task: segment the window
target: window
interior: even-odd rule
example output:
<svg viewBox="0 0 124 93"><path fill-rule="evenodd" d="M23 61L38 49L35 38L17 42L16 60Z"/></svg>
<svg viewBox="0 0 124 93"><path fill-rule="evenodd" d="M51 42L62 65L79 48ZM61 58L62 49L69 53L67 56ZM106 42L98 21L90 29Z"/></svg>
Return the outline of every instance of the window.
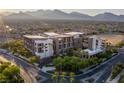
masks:
<svg viewBox="0 0 124 93"><path fill-rule="evenodd" d="M38 44L38 46L45 46L43 45L45 44L42 43Z"/></svg>
<svg viewBox="0 0 124 93"><path fill-rule="evenodd" d="M66 44L64 44L64 48L66 48Z"/></svg>
<svg viewBox="0 0 124 93"><path fill-rule="evenodd" d="M63 41L66 42L66 38L64 38Z"/></svg>
<svg viewBox="0 0 124 93"><path fill-rule="evenodd" d="M99 42L97 41L99 40L96 40L96 44L97 46Z"/></svg>
<svg viewBox="0 0 124 93"><path fill-rule="evenodd" d="M44 52L43 48L38 48L38 53L43 53Z"/></svg>
<svg viewBox="0 0 124 93"><path fill-rule="evenodd" d="M61 41L58 42L61 43Z"/></svg>
<svg viewBox="0 0 124 93"><path fill-rule="evenodd" d="M70 47L71 45L71 43L67 43L69 44L66 46Z"/></svg>
<svg viewBox="0 0 124 93"><path fill-rule="evenodd" d="M67 40L67 42L71 42L71 37L68 37Z"/></svg>
<svg viewBox="0 0 124 93"><path fill-rule="evenodd" d="M63 46L59 45L59 49L61 49L61 47Z"/></svg>

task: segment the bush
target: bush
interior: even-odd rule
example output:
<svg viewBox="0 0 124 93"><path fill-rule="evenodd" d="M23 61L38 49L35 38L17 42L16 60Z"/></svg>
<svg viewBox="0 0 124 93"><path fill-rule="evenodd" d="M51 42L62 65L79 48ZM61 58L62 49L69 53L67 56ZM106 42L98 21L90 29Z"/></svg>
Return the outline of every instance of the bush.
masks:
<svg viewBox="0 0 124 93"><path fill-rule="evenodd" d="M78 57L73 56L69 57L70 56L66 56L64 57L60 57L54 58L54 60L53 61L55 66L57 70L62 71L69 71L76 72L80 70L81 69L88 67L92 65L98 64L99 62L97 57L95 57L88 59L82 59L82 60Z"/></svg>
<svg viewBox="0 0 124 93"><path fill-rule="evenodd" d="M24 47L24 41L22 40L14 40L8 43L6 43L2 45L1 44L1 48L10 50L13 54L18 54L22 56L27 57L27 58L33 56L31 52Z"/></svg>
<svg viewBox="0 0 124 93"><path fill-rule="evenodd" d="M33 64L34 63L38 63L40 60L40 58L36 56L33 56L29 58L29 62Z"/></svg>
<svg viewBox="0 0 124 93"><path fill-rule="evenodd" d="M121 76L118 82L120 83L124 83L124 75L122 76Z"/></svg>
<svg viewBox="0 0 124 93"><path fill-rule="evenodd" d="M112 71L112 74L111 79L113 79L124 69L124 65L122 64L119 64L115 65L115 66Z"/></svg>
<svg viewBox="0 0 124 93"><path fill-rule="evenodd" d="M0 65L0 83L21 83L25 81L20 77L20 69L16 66L12 65L9 63L4 63Z"/></svg>
<svg viewBox="0 0 124 93"><path fill-rule="evenodd" d="M120 42L118 45L119 49L120 48L124 46L124 42Z"/></svg>

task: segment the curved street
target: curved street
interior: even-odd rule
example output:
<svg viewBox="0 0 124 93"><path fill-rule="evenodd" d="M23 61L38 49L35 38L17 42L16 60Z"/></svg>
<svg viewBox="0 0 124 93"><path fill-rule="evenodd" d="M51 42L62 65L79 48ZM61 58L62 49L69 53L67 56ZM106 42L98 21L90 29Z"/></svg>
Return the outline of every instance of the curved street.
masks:
<svg viewBox="0 0 124 93"><path fill-rule="evenodd" d="M24 60L11 54L0 51L0 55L1 55L8 59L9 60L13 60L16 64L17 65L23 69L21 71L23 72L25 76L23 76L26 80L27 83L36 83L37 81L35 77L35 74L39 73L38 72L38 70L33 66L28 63Z"/></svg>
<svg viewBox="0 0 124 93"><path fill-rule="evenodd" d="M113 66L116 64L122 62L120 63L124 63L124 54L118 54L114 56L108 60L94 68L90 70L88 70L88 71L76 76L75 77L76 82L80 82L80 80L86 78L90 77L95 74L101 70L103 70L103 72L99 77L98 76L94 82L95 83L101 83L106 81L110 74ZM42 79L38 81L39 82L44 83L49 83L53 82L51 78L52 75L50 74L37 69L36 67L30 64L25 60L21 58L15 56L9 53L6 53L0 52L0 54L4 56L5 57L10 60L14 60L15 61L17 65L22 67L28 72L29 76L32 81L33 82L37 82L34 75L37 74L42 76L46 79L42 80ZM65 77L68 79L69 79L69 77Z"/></svg>

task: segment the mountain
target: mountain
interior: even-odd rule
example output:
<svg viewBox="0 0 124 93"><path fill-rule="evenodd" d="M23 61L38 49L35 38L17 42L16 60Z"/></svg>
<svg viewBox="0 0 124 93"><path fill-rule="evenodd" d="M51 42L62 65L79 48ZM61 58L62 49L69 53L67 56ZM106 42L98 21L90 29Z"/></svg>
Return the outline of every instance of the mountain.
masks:
<svg viewBox="0 0 124 93"><path fill-rule="evenodd" d="M77 20L81 19L82 21L82 19L85 20L89 19L92 17L90 16L85 14L77 13L79 12L66 13L56 9L54 10L39 10L35 12L25 12L30 15L31 15L40 19L69 19L67 20L71 19L69 20L77 19Z"/></svg>
<svg viewBox="0 0 124 93"><path fill-rule="evenodd" d="M39 10L35 12L25 12L28 14L37 18L42 19L72 19L72 17L68 16L70 15L66 13L59 10Z"/></svg>
<svg viewBox="0 0 124 93"><path fill-rule="evenodd" d="M0 16L6 16L11 14L11 12L2 12L1 11Z"/></svg>
<svg viewBox="0 0 124 93"><path fill-rule="evenodd" d="M94 21L92 20L99 21L119 21L124 22L124 15L116 15L108 12L101 14L99 14L95 16L90 16L86 14L84 14L77 12L66 13L60 10L54 9L56 10L45 10L29 11L25 12L13 13L2 17L7 20L22 19L50 19L55 20L53 19L66 20L89 20Z"/></svg>
<svg viewBox="0 0 124 93"><path fill-rule="evenodd" d="M34 18L34 17L26 13L20 12L18 13L13 13L9 15L5 16L1 16L4 18L2 19L11 20L16 20L14 19L18 20L17 19L21 20L30 19Z"/></svg>
<svg viewBox="0 0 124 93"><path fill-rule="evenodd" d="M124 16L121 17L117 15L110 13L107 12L103 14L99 14L94 17L95 20L110 21L124 21Z"/></svg>
<svg viewBox="0 0 124 93"><path fill-rule="evenodd" d="M79 13L77 12L71 12L69 15L72 17L79 19L88 20L92 19L92 17L88 15Z"/></svg>

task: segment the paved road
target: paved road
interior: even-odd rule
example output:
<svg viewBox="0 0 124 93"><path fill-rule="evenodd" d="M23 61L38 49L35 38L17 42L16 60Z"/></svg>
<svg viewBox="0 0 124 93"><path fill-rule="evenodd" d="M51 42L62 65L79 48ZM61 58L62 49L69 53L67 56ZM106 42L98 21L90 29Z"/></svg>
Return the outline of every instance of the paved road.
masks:
<svg viewBox="0 0 124 93"><path fill-rule="evenodd" d="M51 75L43 72L39 70L39 69L32 65L27 62L27 61L23 59L13 55L7 52L4 52L0 50L0 55L2 55L8 59L10 60L14 60L17 65L22 67L27 71L25 72L29 72L30 76L28 77L33 77L31 79L33 80L32 83L37 82L35 81L34 80L34 74L37 74L41 76L42 77L42 75L45 79L44 80L46 81L43 81L43 82L47 81L51 78ZM38 82L42 82L42 81L42 79L38 81Z"/></svg>
<svg viewBox="0 0 124 93"><path fill-rule="evenodd" d="M98 78L94 81L97 83L99 83L105 81L109 76L110 75L112 66L119 62L123 62L124 58L124 54L119 54L114 57L110 59L104 63L100 65L99 65L93 69L87 72L77 76L75 76L75 81L76 79L78 83L80 80L81 79L89 77L93 75L101 70L104 70L103 74ZM29 71L32 70L33 67L34 71L33 69L34 73L37 73L42 76L46 77L47 78L43 81L39 81L42 82L49 83L53 82L51 79L51 75L38 70L35 70L37 69L33 66L29 64L24 60L22 59L7 53L1 53L0 51L0 55L1 54L8 58L12 60L13 58L15 60L16 64L20 65L24 68ZM68 79L69 79L69 77L65 77Z"/></svg>
<svg viewBox="0 0 124 93"><path fill-rule="evenodd" d="M105 78L106 79L107 77L108 79L108 77L111 72L109 71L111 71L111 67L110 66L115 64L122 60L124 60L124 55L120 54L117 54L117 55L113 57L105 62L103 64L99 65L93 69L85 73L81 74L77 76L75 76L75 78L76 82L80 82L80 80L91 76L95 74L101 70L104 70L105 69L106 73L105 71L103 76L100 77ZM52 81L50 78L44 81L46 83L52 82ZM97 81L100 82L103 80L104 79L101 80L101 78L100 79L100 80ZM68 79L69 79L69 77L65 77ZM107 66L108 68L107 70L106 68Z"/></svg>
<svg viewBox="0 0 124 93"><path fill-rule="evenodd" d="M25 72L29 74L26 75L29 75L30 81L32 81L32 83L33 83L37 82L35 78L35 77L34 73L38 73L38 69L37 71L36 68L28 63L24 60L11 54L2 52L0 50L0 55L2 55L6 58L10 60L14 60L14 61L17 65L22 67L25 71Z"/></svg>
<svg viewBox="0 0 124 93"><path fill-rule="evenodd" d="M110 62L104 70L102 74L101 73L100 77L99 77L93 82L96 83L101 83L106 82L106 81L110 75L112 70L112 66L113 67L118 63L124 63L124 54L121 54L119 55L115 58L112 60L110 60Z"/></svg>

